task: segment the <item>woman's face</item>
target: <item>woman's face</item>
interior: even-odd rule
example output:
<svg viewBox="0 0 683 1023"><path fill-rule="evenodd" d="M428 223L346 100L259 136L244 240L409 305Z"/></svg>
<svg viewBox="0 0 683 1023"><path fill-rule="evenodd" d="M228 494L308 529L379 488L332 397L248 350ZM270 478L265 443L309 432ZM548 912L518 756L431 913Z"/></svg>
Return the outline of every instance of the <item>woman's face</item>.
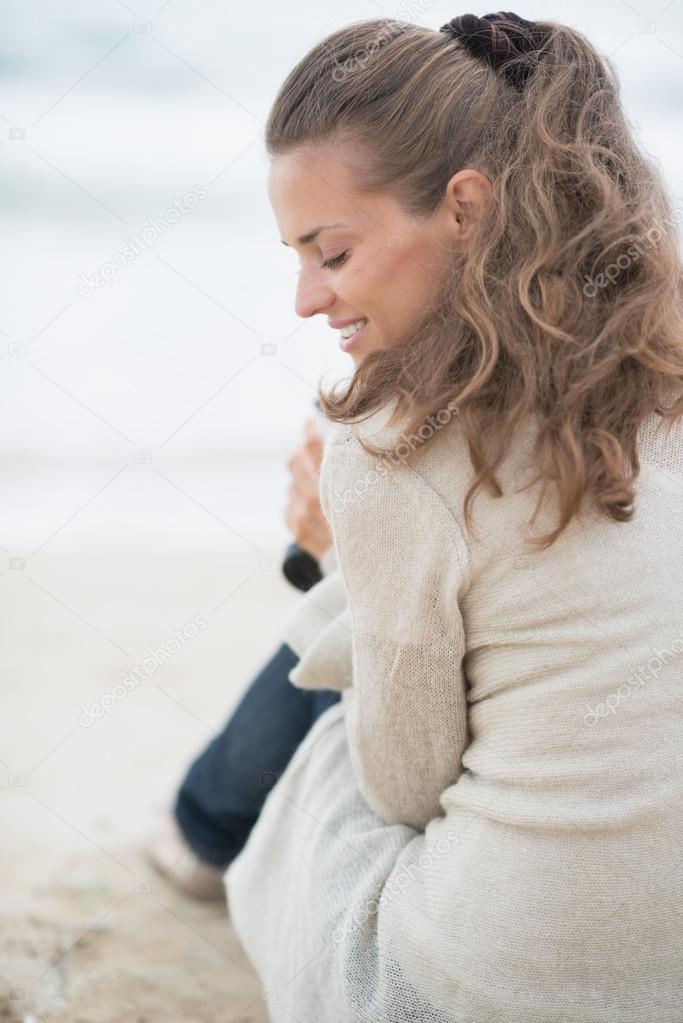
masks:
<svg viewBox="0 0 683 1023"><path fill-rule="evenodd" d="M267 189L282 241L297 252L301 261L294 309L302 317L324 314L342 349L350 354L356 365L371 351L395 345L408 338L412 329L424 318L451 263L454 247L463 244L490 188L489 180L475 170L461 170L450 179L443 201L430 217L419 219L409 215L389 193L360 193L354 184L352 154L344 151L344 163L337 148L319 145L272 158ZM341 327L358 324L361 328L346 339L339 332Z"/></svg>

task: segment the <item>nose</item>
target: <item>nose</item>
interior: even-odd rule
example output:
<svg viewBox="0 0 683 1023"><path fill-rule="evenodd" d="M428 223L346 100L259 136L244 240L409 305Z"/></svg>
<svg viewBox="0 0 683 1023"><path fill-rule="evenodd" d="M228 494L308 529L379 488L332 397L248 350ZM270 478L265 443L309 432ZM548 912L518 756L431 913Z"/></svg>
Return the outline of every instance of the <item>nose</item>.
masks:
<svg viewBox="0 0 683 1023"><path fill-rule="evenodd" d="M336 296L334 292L325 281L320 273L314 268L305 268L300 271L295 300L295 310L297 315L304 318L326 310L335 302Z"/></svg>

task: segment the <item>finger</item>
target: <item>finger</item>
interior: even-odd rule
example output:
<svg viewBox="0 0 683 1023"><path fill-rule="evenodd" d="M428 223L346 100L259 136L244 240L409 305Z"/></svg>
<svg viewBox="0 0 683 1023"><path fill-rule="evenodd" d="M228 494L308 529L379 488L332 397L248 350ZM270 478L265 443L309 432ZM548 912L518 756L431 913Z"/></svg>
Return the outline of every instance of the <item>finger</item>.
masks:
<svg viewBox="0 0 683 1023"><path fill-rule="evenodd" d="M324 452L324 439L321 433L310 433L306 436L305 445L305 449L312 460L314 464L316 472L320 469Z"/></svg>
<svg viewBox="0 0 683 1023"><path fill-rule="evenodd" d="M307 438L305 442L305 449L310 455L310 456L319 461L322 456L324 448L324 442L322 436L313 436Z"/></svg>
<svg viewBox="0 0 683 1023"><path fill-rule="evenodd" d="M318 417L314 414L310 414L305 421L304 426L304 436L307 442L322 442L323 437Z"/></svg>
<svg viewBox="0 0 683 1023"><path fill-rule="evenodd" d="M297 485L303 488L317 490L319 486L319 482L320 460L309 452L305 447L298 450L294 456L289 461L288 466L290 473Z"/></svg>
<svg viewBox="0 0 683 1023"><path fill-rule="evenodd" d="M320 462L307 452L302 457L299 470L295 476L296 483L302 494L312 494L318 497L320 488Z"/></svg>

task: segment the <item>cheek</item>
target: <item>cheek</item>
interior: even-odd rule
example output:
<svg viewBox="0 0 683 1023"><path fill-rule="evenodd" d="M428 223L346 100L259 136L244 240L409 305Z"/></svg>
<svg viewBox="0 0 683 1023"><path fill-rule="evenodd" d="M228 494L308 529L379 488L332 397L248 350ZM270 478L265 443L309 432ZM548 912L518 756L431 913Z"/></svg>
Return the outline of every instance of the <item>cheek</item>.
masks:
<svg viewBox="0 0 683 1023"><path fill-rule="evenodd" d="M406 319L422 312L430 298L434 287L434 276L424 264L421 251L416 247L409 249L396 248L388 250L386 258L383 262L382 269L384 303L394 323L405 324Z"/></svg>
<svg viewBox="0 0 683 1023"><path fill-rule="evenodd" d="M386 249L381 249L370 256L360 253L358 265L351 268L347 276L336 288L338 294L350 307L375 321L382 318L381 311L387 307L386 295L392 287L395 260L393 256L388 256Z"/></svg>
<svg viewBox="0 0 683 1023"><path fill-rule="evenodd" d="M361 269L351 273L347 281L339 285L338 294L351 307L360 311L372 321L377 341L387 343L392 336L402 334L423 315L434 287L434 275L423 265L423 253L417 245L407 247L386 245L364 263Z"/></svg>
<svg viewBox="0 0 683 1023"><path fill-rule="evenodd" d="M402 310L410 306L423 288L421 267L416 264L410 253L399 247L386 246L381 249L363 265L362 269L350 277L345 290L345 296L354 304L363 309L369 317L384 320L395 320L397 312L400 318Z"/></svg>

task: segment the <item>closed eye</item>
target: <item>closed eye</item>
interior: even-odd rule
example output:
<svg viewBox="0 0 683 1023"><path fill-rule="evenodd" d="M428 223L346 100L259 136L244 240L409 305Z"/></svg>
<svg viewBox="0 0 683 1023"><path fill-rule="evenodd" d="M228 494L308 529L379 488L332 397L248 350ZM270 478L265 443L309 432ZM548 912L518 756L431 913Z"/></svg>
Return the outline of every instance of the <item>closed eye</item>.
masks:
<svg viewBox="0 0 683 1023"><path fill-rule="evenodd" d="M326 269L331 269L339 266L346 261L348 250L346 250L337 256L327 260L322 263L322 267Z"/></svg>

